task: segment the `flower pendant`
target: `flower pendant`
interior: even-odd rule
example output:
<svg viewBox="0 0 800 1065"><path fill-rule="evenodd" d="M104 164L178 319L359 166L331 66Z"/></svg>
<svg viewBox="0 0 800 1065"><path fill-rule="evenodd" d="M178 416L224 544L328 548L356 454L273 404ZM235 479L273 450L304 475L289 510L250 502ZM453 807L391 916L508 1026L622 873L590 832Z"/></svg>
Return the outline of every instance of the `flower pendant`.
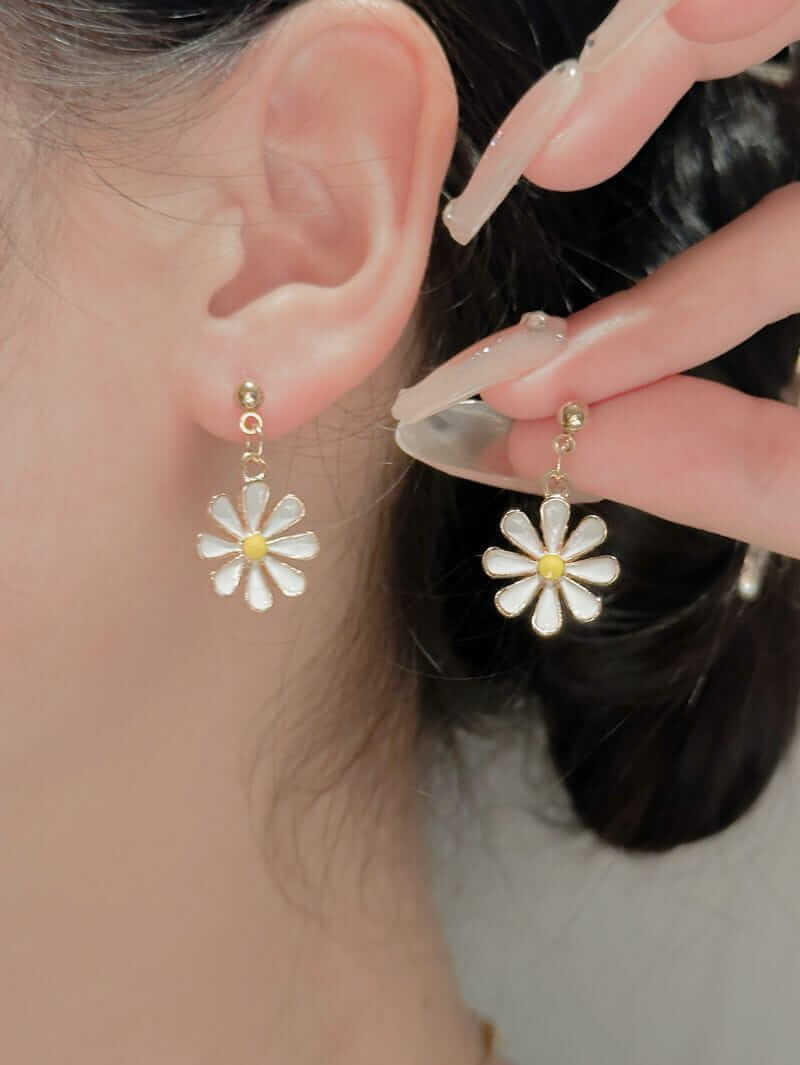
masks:
<svg viewBox="0 0 800 1065"><path fill-rule="evenodd" d="M597 515L586 516L566 539L571 507L564 495L553 495L543 501L540 510L541 537L526 514L520 510L511 510L504 515L500 527L504 535L521 553L495 547L488 548L483 557L483 570L492 578L517 578L514 582L499 590L494 598L497 609L504 617L518 617L536 601L531 620L533 630L542 637L552 636L561 631L563 623L562 598L576 621L587 623L598 619L602 609L602 600L586 588L579 581L606 586L613 584L621 574L618 559L609 555L585 557L607 539L607 524Z"/></svg>
<svg viewBox="0 0 800 1065"><path fill-rule="evenodd" d="M231 596L237 589L246 570L244 598L253 611L264 612L273 605L273 596L267 580L267 574L284 596L293 597L302 595L307 587L303 572L281 559L304 560L315 558L319 552L319 540L313 531L286 536L281 535L305 517L305 507L299 498L290 494L282 498L264 521L264 514L269 497L269 489L263 480L253 480L242 486L240 514L227 495L221 494L212 499L208 509L212 518L236 540L232 541L203 532L197 535L197 551L202 560L234 556L219 569L210 574L215 591L221 596Z"/></svg>

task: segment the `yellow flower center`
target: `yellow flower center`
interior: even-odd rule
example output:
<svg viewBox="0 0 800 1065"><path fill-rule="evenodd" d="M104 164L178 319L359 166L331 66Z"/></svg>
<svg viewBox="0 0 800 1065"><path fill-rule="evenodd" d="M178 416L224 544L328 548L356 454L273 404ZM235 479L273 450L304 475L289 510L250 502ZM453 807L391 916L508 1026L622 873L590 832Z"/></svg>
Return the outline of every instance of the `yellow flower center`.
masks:
<svg viewBox="0 0 800 1065"><path fill-rule="evenodd" d="M563 577L565 570L565 564L563 560L559 555L553 554L546 554L539 559L538 566L538 571L539 575L545 578L554 580Z"/></svg>
<svg viewBox="0 0 800 1065"><path fill-rule="evenodd" d="M245 538L242 543L242 548L245 555L250 561L259 561L264 558L268 551L268 544L264 537L260 534L254 534Z"/></svg>

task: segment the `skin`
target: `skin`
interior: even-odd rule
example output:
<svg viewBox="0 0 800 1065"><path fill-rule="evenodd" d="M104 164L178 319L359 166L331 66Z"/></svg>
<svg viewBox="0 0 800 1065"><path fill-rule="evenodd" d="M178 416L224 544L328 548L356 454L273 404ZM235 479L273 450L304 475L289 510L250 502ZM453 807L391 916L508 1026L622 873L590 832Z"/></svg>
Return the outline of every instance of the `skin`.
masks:
<svg viewBox="0 0 800 1065"><path fill-rule="evenodd" d="M456 124L456 92L442 52L427 27L399 3L311 0L280 21L211 92L155 103L116 135L101 125L70 131L79 152L34 155L9 101L2 129L6 248L0 357L0 447L3 475L0 635L3 686L0 935L4 944L0 1012L4 1057L24 1065L49 1061L69 1065L205 1065L478 1063L478 1026L458 988L430 896L411 732L415 692L392 677L393 703L385 704L386 662L359 638L383 625L387 607L370 577L378 499L401 470L380 421L416 357L411 324ZM309 593L257 616L241 600L219 600L193 547L197 531L218 531L205 510L213 494L239 492L242 444L233 392L247 376L264 384L269 485L302 496L323 553L305 564ZM344 769L380 701L389 718L364 761Z"/></svg>
<svg viewBox="0 0 800 1065"><path fill-rule="evenodd" d="M672 520L761 545L792 557L800 557L800 505L795 488L800 461L800 416L786 403L751 398L723 385L676 375L722 354L766 324L800 310L800 289L796 282L796 235L800 214L800 189L794 185L767 196L760 204L629 291L599 302L567 319L568 343L557 359L535 372L486 389L482 397L499 411L517 420L507 444L512 466L522 478L539 474L553 437L553 416L563 401L576 397L591 405L591 446L579 447L570 458L569 474L581 488ZM729 76L767 59L800 36L800 4L774 0L756 5L747 0L683 0L595 70L585 74L582 96L546 148L533 154L524 174L540 186L565 190L584 188L609 178L628 162L694 81ZM474 344L492 344L491 336Z"/></svg>
<svg viewBox="0 0 800 1065"><path fill-rule="evenodd" d="M0 832L8 855L0 888L0 931L6 944L0 1014L8 1059L104 1065L319 1062L354 1065L478 1061L476 1027L461 997L431 904L408 735L395 727L363 768L324 788L382 688L356 636L384 606L362 579L374 542L373 505L384 489L385 435L371 430L415 363L410 327L455 128L455 93L444 58L428 30L398 3L309 0L281 23L180 130L142 120L150 134L106 140L101 128L79 134L84 154L34 160L13 122L2 126L4 224L15 246L4 269L0 380L3 487L0 636L3 660ZM553 431L550 415L578 379L592 386L592 444L571 457L575 477L606 495L673 518L799 554L800 525L790 481L800 454L795 411L676 375L691 355L702 363L730 345L708 298L685 316L686 340L663 351L656 322L670 298L703 289L757 234L780 245L759 292L784 292L778 307L750 298L735 328L745 331L798 307L778 283L800 207L790 188L634 290L627 304L597 304L569 323L572 345L553 375L494 388L485 398L520 419L510 450L521 474L539 471ZM800 5L726 3L745 36L718 33L720 3L685 0L597 73L563 128L525 172L538 184L567 190L599 182L622 166L693 80L736 72L800 36ZM241 445L232 393L246 376L264 382L270 485L301 494L323 545L302 601L279 601L265 618L215 597L192 547L195 532L214 528L204 509L212 494L238 489ZM652 380L633 379L632 348L653 351ZM397 720L412 721L413 692L398 691ZM339 744L318 741L321 718L336 721ZM258 765L252 796L246 790L247 767ZM607 388L610 348L619 366Z"/></svg>

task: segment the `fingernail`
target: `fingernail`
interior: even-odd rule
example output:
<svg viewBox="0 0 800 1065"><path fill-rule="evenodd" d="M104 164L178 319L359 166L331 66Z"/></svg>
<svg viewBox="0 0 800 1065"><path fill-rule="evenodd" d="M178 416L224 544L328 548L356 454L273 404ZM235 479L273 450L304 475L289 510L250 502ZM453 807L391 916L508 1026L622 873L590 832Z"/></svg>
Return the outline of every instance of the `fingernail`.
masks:
<svg viewBox="0 0 800 1065"><path fill-rule="evenodd" d="M477 394L493 385L519 377L537 369L565 350L567 324L565 319L550 316L541 311L525 314L519 324L462 353L436 369L416 385L399 393L391 412L395 420L410 423L419 421Z"/></svg>
<svg viewBox="0 0 800 1065"><path fill-rule="evenodd" d="M453 239L462 244L469 242L512 190L533 158L542 150L578 97L582 86L582 74L577 60L572 59L562 62L541 79L522 97L493 138L461 196L451 201L444 210L442 217Z"/></svg>
<svg viewBox="0 0 800 1065"><path fill-rule="evenodd" d="M579 60L580 65L584 72L592 72L600 69L619 52L626 48L649 26L678 3L680 0L620 0L609 15L587 40Z"/></svg>

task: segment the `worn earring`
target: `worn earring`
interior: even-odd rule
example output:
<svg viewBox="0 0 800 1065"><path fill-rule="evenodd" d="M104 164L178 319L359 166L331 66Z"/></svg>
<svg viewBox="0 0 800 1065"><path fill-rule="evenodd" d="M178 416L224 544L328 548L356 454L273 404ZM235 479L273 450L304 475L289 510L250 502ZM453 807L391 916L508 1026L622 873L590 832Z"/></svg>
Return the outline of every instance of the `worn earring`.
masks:
<svg viewBox="0 0 800 1065"><path fill-rule="evenodd" d="M587 623L598 619L602 609L602 600L578 582L609 586L621 575L618 560L611 555L584 557L606 540L608 532L605 521L597 515L587 515L567 538L570 510L568 481L562 470L563 457L575 450L575 433L585 426L589 409L572 400L561 407L558 415L561 431L552 441L558 457L556 465L546 476L544 500L540 508L541 537L526 514L518 509L507 511L499 525L503 534L522 554L491 546L483 555L483 569L492 578L516 578L515 582L497 592L494 604L504 617L518 617L536 601L531 621L534 632L543 637L553 636L563 628L562 596L571 614L579 622Z"/></svg>
<svg viewBox="0 0 800 1065"><path fill-rule="evenodd" d="M266 463L263 457L263 419L256 409L263 403L263 391L254 381L245 381L237 391L237 399L244 412L240 418L240 427L246 438L246 446L241 458L243 477L239 511L224 493L213 497L208 508L209 514L235 541L204 533L197 535L197 553L204 560L234 556L219 569L210 574L214 590L221 596L230 596L237 590L246 568L244 597L251 609L258 612L266 612L273 605L273 596L266 578L267 574L284 596L293 597L302 595L307 587L304 573L281 559L304 560L315 558L319 552L318 537L312 532L281 536L305 517L305 506L299 498L291 494L284 496L264 521L264 516L270 493L265 481Z"/></svg>

